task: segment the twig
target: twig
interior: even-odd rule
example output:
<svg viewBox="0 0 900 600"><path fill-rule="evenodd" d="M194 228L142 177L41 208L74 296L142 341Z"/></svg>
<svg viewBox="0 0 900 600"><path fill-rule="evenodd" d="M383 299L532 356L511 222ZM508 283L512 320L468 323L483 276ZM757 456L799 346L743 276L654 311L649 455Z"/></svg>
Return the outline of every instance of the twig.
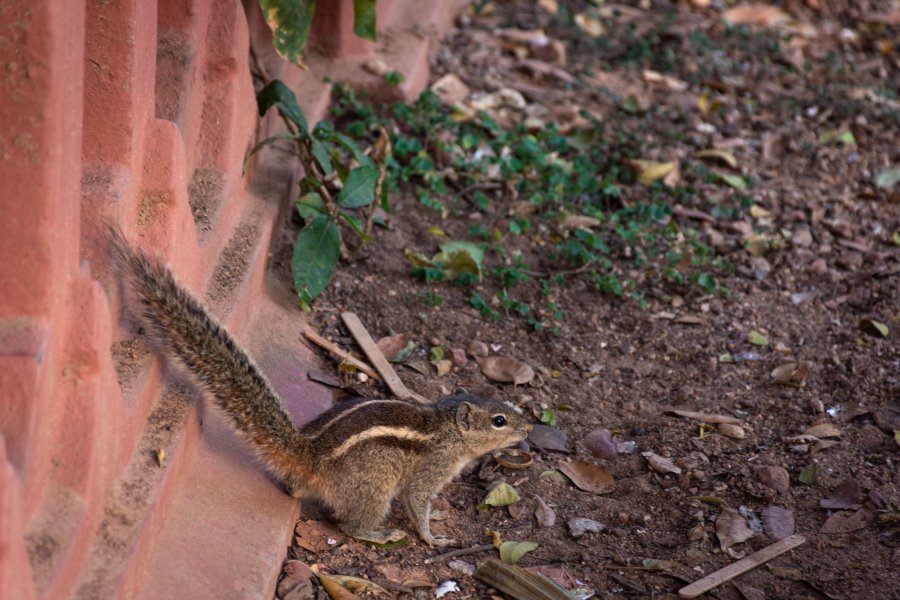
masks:
<svg viewBox="0 0 900 600"><path fill-rule="evenodd" d="M757 567L787 551L806 542L805 536L795 534L766 547L691 584L680 589L679 597L690 599L695 598L724 583L752 569Z"/></svg>
<svg viewBox="0 0 900 600"><path fill-rule="evenodd" d="M424 560L424 564L432 564L445 561L454 558L493 550L496 548L491 544L487 544L469 548L461 549L448 552L444 554L438 555Z"/></svg>
<svg viewBox="0 0 900 600"><path fill-rule="evenodd" d="M343 312L341 316L345 324L362 350L377 370L393 394L398 398L402 400L414 399L420 402L429 403L426 399L409 390L401 380L374 341L356 314L351 312Z"/></svg>
<svg viewBox="0 0 900 600"><path fill-rule="evenodd" d="M355 357L335 344L308 328L304 328L302 333L307 339L342 359L350 363L359 370L374 379L381 380L381 377L368 365Z"/></svg>

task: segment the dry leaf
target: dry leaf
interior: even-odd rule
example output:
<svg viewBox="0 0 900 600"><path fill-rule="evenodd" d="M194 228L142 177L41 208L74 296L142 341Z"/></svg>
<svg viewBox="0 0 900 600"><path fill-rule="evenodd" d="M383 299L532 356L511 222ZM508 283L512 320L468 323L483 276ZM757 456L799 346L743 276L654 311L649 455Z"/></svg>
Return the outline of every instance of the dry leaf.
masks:
<svg viewBox="0 0 900 600"><path fill-rule="evenodd" d="M741 420L736 418L718 414L707 413L684 410L676 409L667 409L662 412L673 414L702 422L718 424L723 423L740 424Z"/></svg>
<svg viewBox="0 0 900 600"><path fill-rule="evenodd" d="M757 479L764 485L769 488L781 493L788 493L790 486L790 479L787 470L779 466L761 465L753 468L754 473Z"/></svg>
<svg viewBox="0 0 900 600"><path fill-rule="evenodd" d="M557 428L541 424L535 424L528 436L527 441L531 444L543 450L553 450L565 452L569 451L567 445L567 435L562 431Z"/></svg>
<svg viewBox="0 0 900 600"><path fill-rule="evenodd" d="M732 25L757 25L767 27L774 27L785 24L790 21L790 16L775 6L759 3L746 3L727 10L722 13L722 18Z"/></svg>
<svg viewBox="0 0 900 600"><path fill-rule="evenodd" d="M444 359L440 360L431 362L435 366L438 377L442 377L450 372L453 365L452 361L448 359Z"/></svg>
<svg viewBox="0 0 900 600"><path fill-rule="evenodd" d="M613 490L614 486L614 480L611 474L601 467L582 461L571 462L559 461L558 467L579 489L597 494L607 493Z"/></svg>
<svg viewBox="0 0 900 600"><path fill-rule="evenodd" d="M804 382L809 373L810 361L792 361L783 364L773 369L770 375L772 379L773 383L795 387L800 387Z"/></svg>
<svg viewBox="0 0 900 600"><path fill-rule="evenodd" d="M681 474L682 470L669 459L661 456L653 452L648 451L641 453L647 460L651 468L655 471L661 473L668 473Z"/></svg>
<svg viewBox="0 0 900 600"><path fill-rule="evenodd" d="M389 361L396 362L401 362L407 358L415 346L412 347L408 352L406 351L409 346L409 337L404 333L380 338L376 343L376 345L382 353Z"/></svg>
<svg viewBox="0 0 900 600"><path fill-rule="evenodd" d="M732 546L743 542L751 538L754 534L743 517L739 514L737 510L730 508L724 508L716 521L716 533L722 550L726 550Z"/></svg>
<svg viewBox="0 0 900 600"><path fill-rule="evenodd" d="M373 58L368 60L363 64L363 68L373 74L379 76L383 76L392 70L390 66L381 59Z"/></svg>
<svg viewBox="0 0 900 600"><path fill-rule="evenodd" d="M746 436L744 429L738 425L727 423L722 423L717 426L717 430L724 435L736 439L744 439Z"/></svg>
<svg viewBox="0 0 900 600"><path fill-rule="evenodd" d="M712 158L720 161L735 169L738 167L737 161L733 154L730 151L717 149L708 149L697 152L696 156L699 158Z"/></svg>
<svg viewBox="0 0 900 600"><path fill-rule="evenodd" d="M638 178L640 183L647 186L658 180L663 179L678 166L676 162L658 162L638 159L629 161L629 165L638 173Z"/></svg>
<svg viewBox="0 0 900 600"><path fill-rule="evenodd" d="M539 527L552 527L554 524L556 519L556 515L552 508L539 496L535 496L536 505L534 513L537 523Z"/></svg>
<svg viewBox="0 0 900 600"><path fill-rule="evenodd" d="M442 103L449 105L460 103L467 99L470 93L470 89L457 75L450 73L440 78L432 84L431 89Z"/></svg>
<svg viewBox="0 0 900 600"><path fill-rule="evenodd" d="M846 533L863 529L873 521L875 516L873 512L866 508L863 508L855 512L847 511L842 511L832 514L825 522L819 532L826 534L841 533Z"/></svg>
<svg viewBox="0 0 900 600"><path fill-rule="evenodd" d="M599 37L605 33L605 29L602 23L593 15L584 13L580 13L575 16L574 20L576 24L584 33L593 38Z"/></svg>
<svg viewBox="0 0 900 600"><path fill-rule="evenodd" d="M770 506L763 510L761 514L765 533L772 539L779 540L786 538L793 534L795 529L795 521L793 511L779 506Z"/></svg>
<svg viewBox="0 0 900 600"><path fill-rule="evenodd" d="M820 507L828 509L844 509L849 508L861 502L862 498L862 492L858 481L852 478L847 478L836 487L832 492L830 497L820 500Z"/></svg>
<svg viewBox="0 0 900 600"><path fill-rule="evenodd" d="M313 565L309 570L318 577L324 589L333 600L358 600L358 596L352 593L341 585L336 578L323 573L318 569L317 565Z"/></svg>
<svg viewBox="0 0 900 600"><path fill-rule="evenodd" d="M599 429L590 433L586 436L584 441L585 445L594 456L608 460L615 460L618 455L615 444L609 431L605 429Z"/></svg>
<svg viewBox="0 0 900 600"><path fill-rule="evenodd" d="M841 430L835 425L831 423L822 423L813 426L804 431L803 435L813 436L820 439L822 438L839 437L842 435Z"/></svg>
<svg viewBox="0 0 900 600"><path fill-rule="evenodd" d="M468 346L466 350L468 354L474 358L479 357L484 357L488 356L489 350L487 344L478 340L473 340Z"/></svg>
<svg viewBox="0 0 900 600"><path fill-rule="evenodd" d="M490 356L488 357L477 357L475 358L484 374L493 381L512 383L516 385L529 383L534 377L534 371L531 366L514 358L505 356Z"/></svg>
<svg viewBox="0 0 900 600"><path fill-rule="evenodd" d="M497 450L493 454L494 459L503 467L515 470L520 470L529 467L533 462L533 457L529 452L516 448Z"/></svg>

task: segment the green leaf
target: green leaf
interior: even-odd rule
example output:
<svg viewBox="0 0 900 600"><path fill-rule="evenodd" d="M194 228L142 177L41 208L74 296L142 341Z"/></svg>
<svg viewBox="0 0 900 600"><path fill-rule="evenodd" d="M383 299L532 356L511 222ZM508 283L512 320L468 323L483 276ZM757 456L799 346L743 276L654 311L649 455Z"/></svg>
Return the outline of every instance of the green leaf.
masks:
<svg viewBox="0 0 900 600"><path fill-rule="evenodd" d="M376 40L376 0L354 0L354 34L362 39Z"/></svg>
<svg viewBox="0 0 900 600"><path fill-rule="evenodd" d="M555 412L551 409L545 409L542 413L540 419L541 423L551 427L557 427L557 416Z"/></svg>
<svg viewBox="0 0 900 600"><path fill-rule="evenodd" d="M353 230L365 241L369 241L369 236L365 232L362 223L358 219L353 216L346 213L341 212L339 215L346 223L350 225Z"/></svg>
<svg viewBox="0 0 900 600"><path fill-rule="evenodd" d="M742 177L738 175L730 174L720 174L719 178L733 188L742 190L747 188L747 184L746 180Z"/></svg>
<svg viewBox="0 0 900 600"><path fill-rule="evenodd" d="M371 204L375 198L375 189L378 177L378 169L373 166L359 166L350 171L337 198L338 204L345 208L355 208Z"/></svg>
<svg viewBox="0 0 900 600"><path fill-rule="evenodd" d="M325 208L321 196L314 191L303 196L295 203L299 214L305 221L309 221L321 214L325 214Z"/></svg>
<svg viewBox="0 0 900 600"><path fill-rule="evenodd" d="M293 63L303 67L302 54L308 38L310 28L315 10L316 0L259 0L263 15L267 23L273 32L273 45L280 56Z"/></svg>
<svg viewBox="0 0 900 600"><path fill-rule="evenodd" d="M304 114L298 103L294 92L281 81L276 79L259 92L257 99L260 117L264 115L273 105L286 117L297 125L300 131L300 135L304 136L308 135L308 124Z"/></svg>
<svg viewBox="0 0 900 600"><path fill-rule="evenodd" d="M524 542L508 541L502 543L499 548L499 554L502 561L508 564L514 565L518 563L525 554L537 548L538 544L531 542Z"/></svg>
<svg viewBox="0 0 900 600"><path fill-rule="evenodd" d="M812 485L815 483L817 474L817 467L815 463L813 463L803 468L798 477L798 480L802 483L806 485Z"/></svg>
<svg viewBox="0 0 900 600"><path fill-rule="evenodd" d="M342 146L352 155L360 167L365 166L374 166L374 162L361 150L353 140L345 135L331 129L323 128L322 133L327 136L326 139ZM317 128L322 124L320 123Z"/></svg>
<svg viewBox="0 0 900 600"><path fill-rule="evenodd" d="M863 331L885 338L889 336L889 329L887 325L879 321L869 318L864 318L859 320L858 324L858 328Z"/></svg>
<svg viewBox="0 0 900 600"><path fill-rule="evenodd" d="M900 180L900 167L890 169L879 172L875 178L875 184L878 188L885 189L893 188Z"/></svg>
<svg viewBox="0 0 900 600"><path fill-rule="evenodd" d="M483 248L477 244L465 241L448 241L440 246L440 252L431 259L436 263L440 262L446 265L445 269L447 278L452 281L456 279L463 274L469 274L480 280L482 276L482 269L484 254Z"/></svg>
<svg viewBox="0 0 900 600"><path fill-rule="evenodd" d="M482 502L482 506L506 506L517 502L521 499L514 487L504 482L496 482L488 488L489 491Z"/></svg>
<svg viewBox="0 0 900 600"><path fill-rule="evenodd" d="M340 250L340 234L333 220L327 215L318 215L313 219L299 232L295 245L292 261L292 271L295 288L302 307L307 311L311 303L326 287L338 258Z"/></svg>
<svg viewBox="0 0 900 600"><path fill-rule="evenodd" d="M825 130L819 136L819 141L824 144L832 144L855 145L856 141L852 132L848 130Z"/></svg>
<svg viewBox="0 0 900 600"><path fill-rule="evenodd" d="M326 145L318 139L312 138L310 147L311 153L322 170L323 174L326 176L330 175L334 170Z"/></svg>
<svg viewBox="0 0 900 600"><path fill-rule="evenodd" d="M720 498L714 496L702 495L697 496L691 496L690 498L706 504L722 507L727 507L728 503L724 500Z"/></svg>
<svg viewBox="0 0 900 600"><path fill-rule="evenodd" d="M758 346L768 346L769 342L768 338L759 332L755 330L751 330L748 335L747 339L750 344Z"/></svg>

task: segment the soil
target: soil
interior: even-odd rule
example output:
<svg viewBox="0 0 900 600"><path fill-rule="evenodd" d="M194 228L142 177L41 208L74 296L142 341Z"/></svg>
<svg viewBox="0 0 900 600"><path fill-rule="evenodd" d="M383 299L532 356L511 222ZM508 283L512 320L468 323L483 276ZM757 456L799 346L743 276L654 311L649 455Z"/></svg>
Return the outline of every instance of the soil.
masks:
<svg viewBox="0 0 900 600"><path fill-rule="evenodd" d="M389 226L339 266L327 291L316 301L311 323L347 348L354 345L339 323L340 311L355 311L375 338L402 332L419 344L412 361L427 361L430 346L465 350L474 339L487 343L493 354L513 356L538 370L531 385L492 383L470 358L443 377L402 366L398 372L410 388L433 399L459 388L509 401L537 418L551 408L568 451L543 450L530 439L534 464L525 470L507 471L489 457L444 489L436 503L445 516L432 529L473 546L490 543L489 529L505 539L539 544L519 562L521 567L545 566L567 588L591 589L598 599L627 596L674 597L680 587L775 542L770 506L792 510L795 530L807 543L709 593L717 598L900 598L900 483L896 431L900 426L900 250L890 237L900 229L900 195L873 184L873 175L898 163L898 50L883 43L899 39L897 3L794 0L780 6L807 36L788 36L785 29L762 27L739 39L729 33L716 9L697 8L705 3L658 0L601 7L606 30L602 45L529 2L494 4L491 14L467 17L438 53L433 78L455 72L475 91L511 87L553 112L576 106L635 133L654 160L679 160L707 147L732 150L755 186L745 192L765 213L746 221L716 215L709 209L730 190L701 184L700 202L672 218L701 230L703 239L736 267L719 278L731 295L650 286L644 305L600 292L575 272L550 293L562 312L557 331L534 332L524 320L507 316L493 322L468 305L473 289L413 280L404 249L434 252L441 240L427 230L434 225L458 240L477 216L465 202L451 203L451 219L421 205L409 188L393 196ZM498 553L492 550L426 565L425 559L444 553L417 540L398 505L387 523L411 532L408 546L381 550L349 539L310 550L295 544L289 558L320 565L325 572L388 582L397 596L431 598L440 583L453 579L460 589L445 598L483 598L500 596L470 575L476 565ZM566 70L591 84L571 87L517 68L509 47L495 43L495 28L543 29L567 45ZM610 472L615 487L603 495L582 491L566 478L552 476L560 461L586 461ZM517 298L543 307L540 275L560 267L541 263L528 236L508 237L510 254L518 252L537 275L516 287ZM755 257L742 242L747 227L807 232ZM755 531L749 539L723 550L715 522L731 508ZM513 484L523 501L509 507L477 508L492 480ZM589 432L606 429L621 446L612 459L596 457L584 443ZM743 433L725 435L714 423L673 415L671 408L734 417ZM648 82L643 70L657 70L689 84L677 92ZM789 362L803 363L792 386L773 383L772 370ZM573 539L567 522L578 517L598 521L603 530ZM321 528L327 514L306 504L300 526L308 534ZM846 146L818 143L823 130L851 130L856 143ZM555 525L540 527L533 515L537 497L555 511ZM653 471L644 451L672 459L680 473ZM839 509L820 506L843 482L852 492ZM704 90L711 91L724 108L704 115L697 107ZM630 93L648 108L634 115L618 108ZM496 281L486 280L474 287L486 299L500 291ZM784 468L788 481L770 481L763 466ZM510 215L499 210L480 218L505 227ZM610 259L625 272L633 268L624 249ZM421 294L429 289L444 300L439 306L424 306ZM589 10L589 3L559 2L572 15ZM889 326L884 338L862 319L873 319ZM766 347L748 342L752 329L769 339ZM385 395L385 389L354 383L366 395ZM295 220L286 224L287 240L299 228ZM489 267L504 264L501 256L487 256ZM845 516L851 522L827 534Z"/></svg>

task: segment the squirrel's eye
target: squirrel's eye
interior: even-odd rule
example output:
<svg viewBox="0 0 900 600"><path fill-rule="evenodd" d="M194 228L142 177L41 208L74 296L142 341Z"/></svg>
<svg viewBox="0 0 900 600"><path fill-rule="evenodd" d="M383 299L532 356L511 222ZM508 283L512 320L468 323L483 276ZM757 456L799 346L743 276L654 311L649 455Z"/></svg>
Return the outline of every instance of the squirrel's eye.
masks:
<svg viewBox="0 0 900 600"><path fill-rule="evenodd" d="M507 423L507 418L503 415L495 415L492 419L492 425L498 428L505 426Z"/></svg>

